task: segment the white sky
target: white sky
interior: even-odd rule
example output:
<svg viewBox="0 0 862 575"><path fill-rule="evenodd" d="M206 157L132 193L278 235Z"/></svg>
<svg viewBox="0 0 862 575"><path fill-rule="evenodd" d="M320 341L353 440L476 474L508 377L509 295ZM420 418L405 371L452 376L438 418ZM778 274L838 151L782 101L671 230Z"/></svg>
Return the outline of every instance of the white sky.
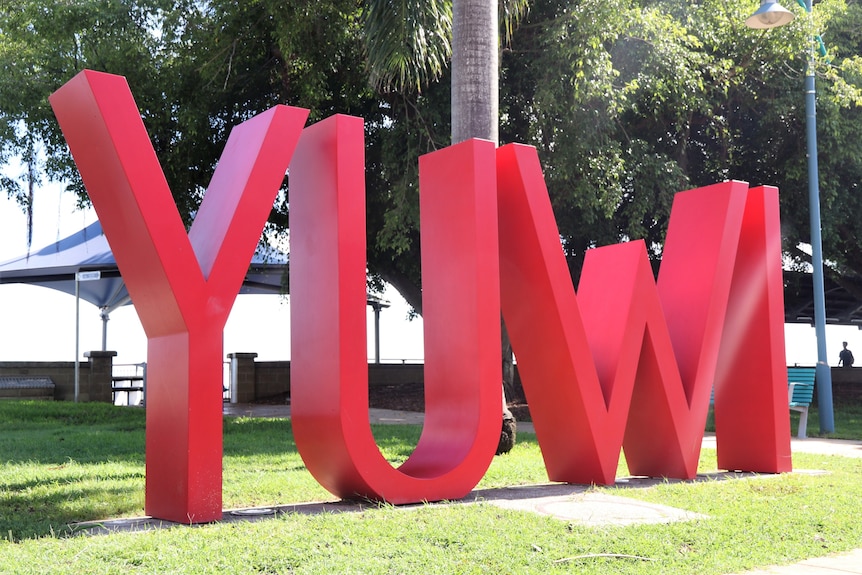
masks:
<svg viewBox="0 0 862 575"><path fill-rule="evenodd" d="M22 284L0 285L0 361L73 361L75 346L75 297L55 290ZM239 295L224 331L224 354L232 352L256 352L260 360L281 360L290 358L289 306L280 296L258 295ZM77 231L96 219L93 212L75 210L73 194L60 192L59 186L47 185L36 192L33 250L37 250ZM383 361L420 360L423 356L421 319L406 321L408 306L393 289L389 289L383 296L394 304L381 312L381 356ZM112 312L108 327L108 349L119 352L114 363L138 363L146 360L146 339L133 307L126 306ZM19 207L6 197L0 197L0 263L26 253L26 219ZM812 365L817 361L814 329L807 325L786 325L787 364ZM97 308L82 300L80 307L80 352L101 349L101 323ZM848 341L850 349L862 355L862 333L855 327L827 326L827 346L830 365L836 365L842 341ZM368 357L373 358L373 315L369 308Z"/></svg>
<svg viewBox="0 0 862 575"><path fill-rule="evenodd" d="M47 288L22 284L0 285L0 361L73 361L75 356L75 297ZM279 295L239 295L224 330L224 352L257 352L259 360L285 360L290 358L289 304ZM49 185L35 192L33 252L81 229L96 219L94 211L76 211L74 195L60 192L59 186ZM393 305L381 312L381 358L384 362L392 360L419 360L423 357L422 319L407 321L408 306L395 290L389 289L384 295ZM146 338L133 306L125 306L112 312L108 326L108 349L118 352L115 364L146 362ZM26 219L20 208L4 195L0 200L0 263L26 253ZM102 324L96 307L82 300L80 306L80 353L101 349ZM374 358L373 314L369 308L368 357Z"/></svg>

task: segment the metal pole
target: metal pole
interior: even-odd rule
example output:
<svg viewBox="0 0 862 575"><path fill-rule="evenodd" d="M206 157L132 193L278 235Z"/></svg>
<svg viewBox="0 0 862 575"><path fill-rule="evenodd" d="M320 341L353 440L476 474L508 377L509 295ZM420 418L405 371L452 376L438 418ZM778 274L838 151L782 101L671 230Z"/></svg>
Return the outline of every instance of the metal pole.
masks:
<svg viewBox="0 0 862 575"><path fill-rule="evenodd" d="M100 315L102 322L102 351L107 351L107 323L109 320L109 316L108 307L106 306L101 308Z"/></svg>
<svg viewBox="0 0 862 575"><path fill-rule="evenodd" d="M230 357L230 367L229 396L230 394L229 402L235 405L238 401L238 375L239 361L235 354Z"/></svg>
<svg viewBox="0 0 862 575"><path fill-rule="evenodd" d="M79 399L80 373L79 332L80 300L79 279L76 273L75 282L76 312L75 317L75 353L74 376L74 401L77 403Z"/></svg>
<svg viewBox="0 0 862 575"><path fill-rule="evenodd" d="M828 362L828 354L826 346L826 321L820 210L816 123L816 99L814 57L814 36L810 33L808 60L805 82L806 120L809 190L809 199L813 276L814 318L817 349L816 381L820 430L822 434L834 432L834 422L831 372ZM812 0L805 0L805 6L809 19L809 25L812 25Z"/></svg>
<svg viewBox="0 0 862 575"><path fill-rule="evenodd" d="M380 364L380 319L381 305L373 305L374 317L374 325L375 347L375 364Z"/></svg>

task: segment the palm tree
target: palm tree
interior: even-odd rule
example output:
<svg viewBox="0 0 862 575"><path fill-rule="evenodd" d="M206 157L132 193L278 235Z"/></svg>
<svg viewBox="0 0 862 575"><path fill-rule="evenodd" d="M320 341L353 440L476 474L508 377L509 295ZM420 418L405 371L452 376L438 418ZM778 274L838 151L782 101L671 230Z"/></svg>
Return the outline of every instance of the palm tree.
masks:
<svg viewBox="0 0 862 575"><path fill-rule="evenodd" d="M505 32L508 37L517 21L526 9L528 0L477 0L368 0L365 15L365 41L372 82L378 89L399 91L420 90L423 85L440 77L451 54L451 139L453 144L472 138L488 139L499 145L499 13L504 13ZM502 407L502 432L497 454L508 452L515 443L516 422L507 406L505 389L514 379L511 345L503 324L502 351L503 370Z"/></svg>
<svg viewBox="0 0 862 575"><path fill-rule="evenodd" d="M451 131L453 144L472 138L484 138L499 144L498 130L499 122L499 39L498 8L495 0L452 0L453 19L452 34Z"/></svg>

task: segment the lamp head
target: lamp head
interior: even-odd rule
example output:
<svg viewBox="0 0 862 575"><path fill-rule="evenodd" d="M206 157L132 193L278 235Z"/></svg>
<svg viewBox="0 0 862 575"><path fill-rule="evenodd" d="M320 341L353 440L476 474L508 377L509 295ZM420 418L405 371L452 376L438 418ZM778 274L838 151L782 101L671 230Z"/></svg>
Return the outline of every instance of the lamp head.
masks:
<svg viewBox="0 0 862 575"><path fill-rule="evenodd" d="M775 0L761 0L761 4L758 10L751 16L745 20L745 24L749 27L757 29L765 29L778 27L788 23L793 20L794 14L782 6Z"/></svg>

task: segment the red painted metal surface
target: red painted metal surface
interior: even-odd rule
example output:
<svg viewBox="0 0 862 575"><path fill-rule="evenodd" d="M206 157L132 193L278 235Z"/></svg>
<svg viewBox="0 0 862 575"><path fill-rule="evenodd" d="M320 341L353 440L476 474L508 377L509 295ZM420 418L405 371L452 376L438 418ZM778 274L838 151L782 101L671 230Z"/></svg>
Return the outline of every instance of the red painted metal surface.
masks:
<svg viewBox="0 0 862 575"><path fill-rule="evenodd" d="M655 283L641 241L591 250L587 255L577 296L572 286L537 157L534 149L512 144L498 150L499 209L500 213L501 302L531 413L550 478L560 482L612 484L622 445L632 474L694 478L718 359L737 375L750 367L735 348L720 345L727 318L738 323L754 317L745 333L734 332L750 346L749 351L771 366L765 378L744 377L747 386L761 390L765 400L757 403L770 425L746 427L763 434L719 435L724 448L752 456L734 458L749 470L787 470L790 460L779 455L780 466L769 461L789 448L789 430L776 422L786 416L786 376L774 368L783 361L783 325L772 310L758 314L748 306L750 293L767 293L775 305L775 278L780 276L780 260L746 235L743 221L750 222L754 236L763 228L763 218L757 219L746 184L733 181L676 195L658 279ZM738 251L748 252L739 259L761 268L770 281L747 283L737 258ZM763 233L773 242L781 240L772 218ZM750 401L747 391L734 386L733 398L741 402ZM785 394L782 405L776 401L780 391ZM721 399L717 412L731 400ZM737 311L728 316L728 304Z"/></svg>
<svg viewBox="0 0 862 575"><path fill-rule="evenodd" d="M790 422L788 415L787 369L785 364L784 317L784 295L781 262L782 258L778 190L773 187L758 187L749 191L732 285L727 318L723 334L715 386L715 419L719 468L770 473L791 471Z"/></svg>
<svg viewBox="0 0 862 575"><path fill-rule="evenodd" d="M372 435L368 419L365 294L365 232L363 123L361 119L336 115L305 130L290 167L291 235L291 325L292 339L291 394L293 425L297 446L310 472L323 486L340 497L366 497L396 504L462 498L477 484L491 462L500 434L499 286L494 144L473 140L420 158L420 192L425 350L426 420L418 445L408 460L396 469L382 457Z"/></svg>
<svg viewBox="0 0 862 575"><path fill-rule="evenodd" d="M472 140L420 158L420 193L426 372L426 423L414 453L396 470L380 455L368 422L365 298L365 225L363 120L338 115L302 131L308 111L279 106L242 124L233 131L191 230L187 236L124 78L84 71L50 97L148 337L147 514L178 522L202 522L221 518L221 393L222 331L289 161L291 192L292 406L296 443L310 472L335 495L407 503L463 497L478 483L491 461L500 433L499 311L502 306L550 479L576 483L612 483L622 447L632 474L689 478L694 477L713 380L720 467L772 473L790 470L777 190L732 181L676 195L658 280L654 281L642 241L590 250L575 295L535 149L513 144L495 151L491 142Z"/></svg>
<svg viewBox="0 0 862 575"><path fill-rule="evenodd" d="M222 516L222 332L307 116L307 110L278 106L234 128L188 236L125 78L86 70L64 85L50 99L148 337L147 439L146 512L153 517L186 523L211 521Z"/></svg>

